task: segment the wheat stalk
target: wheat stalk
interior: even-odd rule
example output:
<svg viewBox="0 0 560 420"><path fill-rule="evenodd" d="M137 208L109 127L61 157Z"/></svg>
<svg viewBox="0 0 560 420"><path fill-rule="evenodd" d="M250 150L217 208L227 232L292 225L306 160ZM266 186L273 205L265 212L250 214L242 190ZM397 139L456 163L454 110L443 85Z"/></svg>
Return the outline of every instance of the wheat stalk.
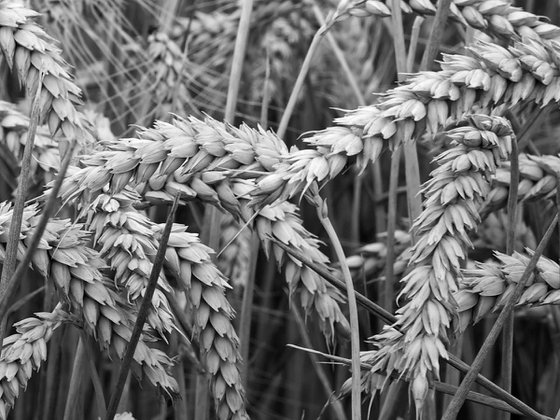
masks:
<svg viewBox="0 0 560 420"><path fill-rule="evenodd" d="M80 101L81 90L72 80L55 40L48 35L34 20L39 13L25 7L18 1L3 0L0 4L0 47L8 65L16 74L21 85L27 88L28 93L34 94L38 89L38 84L42 85L41 94L39 102L40 112L40 122L47 122L51 133L56 133L60 128L67 139L72 140L76 139L82 144L90 142L90 135L84 127L84 118L76 108Z"/></svg>
<svg viewBox="0 0 560 420"><path fill-rule="evenodd" d="M467 232L476 228L479 218L478 209L490 188L489 175L493 173L498 163L507 157L511 149L512 132L508 122L503 118L474 115L447 134L453 141L450 149L435 158L439 166L431 174L431 178L423 187L425 209L415 222L413 228L418 234L418 242L412 247L410 262L414 268L402 279L405 284L401 294L406 300L406 304L399 308L397 321L374 338L378 350L362 355L374 365L371 373L386 371L389 375L394 371L412 378L411 387L418 412L420 412L428 389L428 377L431 372L437 379L439 375L439 357L448 358L445 346L449 339L447 332L455 311L451 293L458 289L457 278L460 274L460 260L466 258L465 248L471 244ZM394 328L402 329L402 334Z"/></svg>
<svg viewBox="0 0 560 420"><path fill-rule="evenodd" d="M244 392L239 371L240 360L238 337L231 322L234 312L225 295L226 289L230 288L226 279L212 262L211 256L212 250L200 242L197 235L186 232L186 227L175 224L169 239L166 255L166 265L170 273L175 276L181 288L185 289L190 309L194 315L194 331L198 338L201 348L203 365L212 376L211 383L218 419L247 418L244 400ZM154 225L153 229L156 239L161 233L164 225Z"/></svg>

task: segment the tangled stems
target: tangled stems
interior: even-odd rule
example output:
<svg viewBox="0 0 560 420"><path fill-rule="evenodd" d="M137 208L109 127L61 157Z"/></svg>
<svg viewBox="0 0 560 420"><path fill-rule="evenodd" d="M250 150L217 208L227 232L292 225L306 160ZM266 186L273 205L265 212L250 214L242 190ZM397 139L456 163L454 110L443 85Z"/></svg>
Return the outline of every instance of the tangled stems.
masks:
<svg viewBox="0 0 560 420"><path fill-rule="evenodd" d="M439 374L439 357L448 358L445 346L449 339L448 334L451 318L456 311L452 293L458 289L457 279L460 275L460 261L465 258L465 248L471 244L467 232L476 228L479 218L478 209L490 189L490 177L501 160L506 158L511 150L512 132L508 122L504 118L473 115L446 134L452 139L452 147L437 157L438 168L431 173L431 179L423 187L425 209L413 225L418 235L418 241L412 248L410 262L414 268L402 279L405 285L400 295L407 303L397 311L398 319L392 327L387 327L373 339L379 350L362 355L373 365L370 377L375 377L375 371L386 371L389 375L395 370L412 378L411 386L418 412L420 412L428 390L428 381L430 372L437 378ZM398 327L403 333L398 332L394 327Z"/></svg>

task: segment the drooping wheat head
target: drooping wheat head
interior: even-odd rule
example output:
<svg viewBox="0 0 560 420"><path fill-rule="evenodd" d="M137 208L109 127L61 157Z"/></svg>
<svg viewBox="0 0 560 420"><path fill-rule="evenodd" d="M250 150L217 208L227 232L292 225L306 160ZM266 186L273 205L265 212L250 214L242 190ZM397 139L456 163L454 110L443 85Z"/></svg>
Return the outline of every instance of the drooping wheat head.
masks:
<svg viewBox="0 0 560 420"><path fill-rule="evenodd" d="M272 243L271 238L292 246L320 262L327 262L328 258L319 250L319 242L303 227L295 205L281 201L256 211L249 206L251 192L255 189L254 179L256 175L274 170L274 165L280 161L280 155L288 153L285 144L271 133L251 129L246 126L235 128L208 118L204 122L192 117L187 120L177 118L171 123L158 122L154 128L141 131L138 139L128 139L105 143L105 150L92 154L82 160L84 167L73 171L65 180L61 190L62 200L87 200L85 193L97 194L107 183L112 194L119 192L127 185L134 186L146 200L158 202L169 202L178 191L186 199L196 198L219 207L246 223L252 222L267 253L274 256L278 262L284 263L284 251ZM302 268L301 263L290 257L286 259L286 278L292 292L297 290L306 311L312 309L317 312L325 333L329 339L333 339L335 327L347 332L348 324L337 303L342 295L310 269Z"/></svg>

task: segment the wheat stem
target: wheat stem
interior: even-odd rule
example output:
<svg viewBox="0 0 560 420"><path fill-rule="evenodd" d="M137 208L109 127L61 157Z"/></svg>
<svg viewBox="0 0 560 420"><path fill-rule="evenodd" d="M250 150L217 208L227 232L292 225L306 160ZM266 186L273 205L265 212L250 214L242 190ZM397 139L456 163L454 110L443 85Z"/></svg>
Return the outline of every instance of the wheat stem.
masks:
<svg viewBox="0 0 560 420"><path fill-rule="evenodd" d="M172 227L176 211L178 207L180 194L177 194L168 215L165 227L160 240L160 246L156 255L150 276L136 320L132 334L126 348L126 351L120 366L117 382L109 403L105 417L106 420L112 420L116 413L133 358L138 343L151 306L151 300L154 294L163 264L165 257L165 253Z"/></svg>
<svg viewBox="0 0 560 420"><path fill-rule="evenodd" d="M17 251L21 229L26 196L28 192L28 186L31 174L31 163L36 131L38 126L40 115L39 99L40 97L42 84L40 82L35 93L30 120L30 126L28 131L23 160L21 166L20 179L17 194L14 203L14 207L8 235L8 240L5 259L0 280L0 302L6 301L9 296L10 281L16 269L17 259Z"/></svg>
<svg viewBox="0 0 560 420"><path fill-rule="evenodd" d="M395 285L393 268L395 257L395 236L397 212L397 193L399 177L400 163L402 152L400 147L393 151L392 156L390 170L390 178L389 182L387 220L387 253L386 276L383 297L384 295L384 306L389 312L393 312L394 298L394 289Z"/></svg>
<svg viewBox="0 0 560 420"><path fill-rule="evenodd" d="M556 214L550 223L537 248L531 258L523 274L515 287L514 292L510 295L483 344L476 357L444 414L441 420L454 420L463 404L468 393L477 375L480 371L483 363L492 347L497 339L506 320L510 314L515 304L521 296L525 285L531 276L537 265L538 261L550 239L556 227L558 220L558 214Z"/></svg>
<svg viewBox="0 0 560 420"><path fill-rule="evenodd" d="M79 399L80 399L87 354L82 337L81 336L78 340L77 346L75 350L72 372L68 388L68 393L64 410L64 415L63 420L72 420L79 416L77 409L79 405Z"/></svg>
<svg viewBox="0 0 560 420"><path fill-rule="evenodd" d="M345 283L350 315L351 341L352 367L352 420L361 420L361 391L360 364L360 347L359 326L358 313L355 292L351 275L342 246L334 228L328 216L327 203L318 196L316 196L317 214L333 246L342 269Z"/></svg>
<svg viewBox="0 0 560 420"><path fill-rule="evenodd" d="M506 254L511 255L514 251L515 237L518 209L519 166L518 145L517 141L512 141L512 152L510 156L511 175L510 182L510 187L507 206L508 219L508 223L506 243ZM502 335L502 360L501 364L502 380L502 388L509 392L511 391L512 383L513 357L514 333L514 314L512 313L505 322L504 329ZM501 417L505 420L510 420L510 415L506 413Z"/></svg>
<svg viewBox="0 0 560 420"><path fill-rule="evenodd" d="M451 0L440 0L438 3L436 14L429 37L428 44L423 56L421 64L421 70L430 70L433 66L438 53L440 44L444 33L447 20L449 13L450 6L452 2Z"/></svg>

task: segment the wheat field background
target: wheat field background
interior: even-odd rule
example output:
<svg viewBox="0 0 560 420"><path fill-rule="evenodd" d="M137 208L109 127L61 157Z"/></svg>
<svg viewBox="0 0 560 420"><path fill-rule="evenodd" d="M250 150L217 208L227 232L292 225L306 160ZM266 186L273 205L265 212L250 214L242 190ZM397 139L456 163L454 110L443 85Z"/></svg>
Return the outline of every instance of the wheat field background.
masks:
<svg viewBox="0 0 560 420"><path fill-rule="evenodd" d="M397 419L560 419L560 239L558 219L560 208L560 117L560 5L559 1L436 0L207 0L0 0L0 301L0 419L62 420Z"/></svg>

